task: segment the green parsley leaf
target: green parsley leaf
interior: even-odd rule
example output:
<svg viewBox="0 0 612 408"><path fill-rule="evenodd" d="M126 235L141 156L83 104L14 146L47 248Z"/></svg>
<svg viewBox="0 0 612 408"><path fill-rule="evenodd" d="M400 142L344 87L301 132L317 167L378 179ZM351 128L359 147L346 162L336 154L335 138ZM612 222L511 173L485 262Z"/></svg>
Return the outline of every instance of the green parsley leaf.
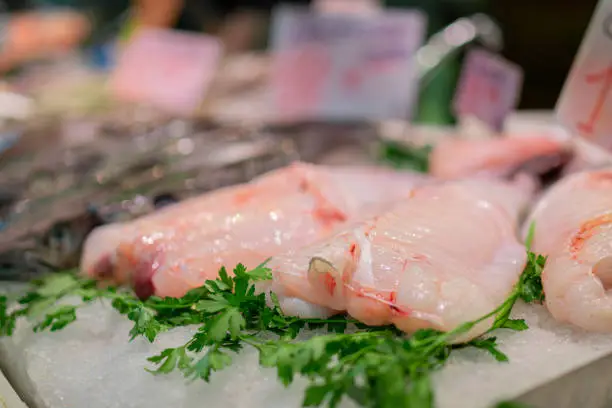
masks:
<svg viewBox="0 0 612 408"><path fill-rule="evenodd" d="M495 337L491 337L484 339L477 339L470 341L467 345L488 351L497 361L501 362L505 362L509 361L508 357L504 353L499 350L497 342Z"/></svg>
<svg viewBox="0 0 612 408"><path fill-rule="evenodd" d="M323 404L323 403L327 398L330 390L327 385L311 385L306 389L303 404L304 407L317 407Z"/></svg>
<svg viewBox="0 0 612 408"><path fill-rule="evenodd" d="M160 354L149 358L148 361L152 362L160 366L155 371L147 370L154 374L166 374L172 372L176 368L182 368L190 366L191 362L191 358L188 356L184 347L180 347L178 348L171 348L163 350Z"/></svg>
<svg viewBox="0 0 612 408"><path fill-rule="evenodd" d="M15 328L16 322L16 316L8 312L8 300L7 296L2 295L4 296L0 296L0 336L11 336Z"/></svg>
<svg viewBox="0 0 612 408"><path fill-rule="evenodd" d="M519 297L527 303L531 303L535 302L540 303L544 302L545 297L543 289L541 275L547 260L547 257L528 252L528 264L521 276L521 280L519 293Z"/></svg>
<svg viewBox="0 0 612 408"><path fill-rule="evenodd" d="M95 285L94 281L76 276L71 272L50 274L47 278L32 282L33 290L20 297L17 303L9 314L8 307L8 298L0 295L0 336L10 336L14 331L17 319L23 317L34 320L33 330L37 332L45 330L56 331L62 329L76 320L76 311L79 306L63 304L59 303L62 299L70 297L81 297L82 292L88 290Z"/></svg>
<svg viewBox="0 0 612 408"><path fill-rule="evenodd" d="M504 321L503 325L502 325L498 328L502 328L509 329L515 331L523 331L528 329L528 326L524 319L509 319Z"/></svg>
<svg viewBox="0 0 612 408"><path fill-rule="evenodd" d="M246 323L239 310L235 308L228 308L213 318L207 328L208 336L211 343L219 342L225 339L228 334L229 333L232 338L236 338L240 333L241 330L245 327Z"/></svg>
<svg viewBox="0 0 612 408"><path fill-rule="evenodd" d="M210 296L210 299L202 300L195 304L195 310L204 312L209 313L215 313L224 310L230 306L226 299L223 297Z"/></svg>
<svg viewBox="0 0 612 408"><path fill-rule="evenodd" d="M76 276L65 274L58 274L56 275L50 275L49 278L44 281L44 285L40 286L36 291L36 294L43 298L50 298L59 296L74 289L81 286Z"/></svg>
<svg viewBox="0 0 612 408"><path fill-rule="evenodd" d="M231 365L232 361L231 356L221 350L220 347L215 346L208 349L203 357L198 360L195 364L186 366L183 370L186 376L193 379L200 378L209 382L212 372L221 370Z"/></svg>
<svg viewBox="0 0 612 408"><path fill-rule="evenodd" d="M531 251L535 235L535 222L532 222L529 227L526 239L525 240L525 245L528 252L530 252Z"/></svg>
<svg viewBox="0 0 612 408"><path fill-rule="evenodd" d="M495 408L531 408L531 406L519 402L509 401L504 401L495 405Z"/></svg>
<svg viewBox="0 0 612 408"><path fill-rule="evenodd" d="M76 306L63 305L55 308L47 313L42 321L34 326L33 330L36 332L42 331L50 327L50 331L56 331L61 329L68 325L76 320Z"/></svg>
<svg viewBox="0 0 612 408"><path fill-rule="evenodd" d="M429 145L421 146L414 146L406 145L395 142L385 142L381 144L380 155L382 160L397 168L408 169L426 174L429 170L429 158L434 146Z"/></svg>

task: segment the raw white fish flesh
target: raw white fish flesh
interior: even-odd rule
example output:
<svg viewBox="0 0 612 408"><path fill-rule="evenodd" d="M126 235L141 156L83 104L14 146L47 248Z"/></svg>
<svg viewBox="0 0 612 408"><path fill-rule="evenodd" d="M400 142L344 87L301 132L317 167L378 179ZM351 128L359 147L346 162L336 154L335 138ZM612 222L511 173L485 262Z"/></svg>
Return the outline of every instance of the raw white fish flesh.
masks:
<svg viewBox="0 0 612 408"><path fill-rule="evenodd" d="M570 145L565 140L557 139L551 136L535 134L537 135L507 136L497 138L475 139L445 138L436 144L430 156L430 172L433 176L446 179L454 179L476 175L504 176L515 174L521 171L533 174L539 174L562 164L567 161L571 152Z"/></svg>
<svg viewBox="0 0 612 408"><path fill-rule="evenodd" d="M142 298L152 295L177 297L215 277L222 265L232 269L238 262L252 268L277 253L309 244L335 232L347 223L378 212L385 204L409 197L413 187L428 180L426 176L376 167L327 167L298 163L262 176L249 183L219 190L174 205L131 222L100 227L92 232L86 242L81 264L82 270L87 275L131 284Z"/></svg>
<svg viewBox="0 0 612 408"><path fill-rule="evenodd" d="M542 276L547 308L557 320L570 323L591 331L612 332L612 250L612 167L600 170L577 173L567 177L556 184L540 199L525 227L535 222L533 250L549 257Z"/></svg>
<svg viewBox="0 0 612 408"><path fill-rule="evenodd" d="M391 210L318 243L273 257L268 264L273 272L273 281L269 289L277 295L284 313L306 317L322 317L345 311L356 319L371 325L393 324L407 333L422 328L431 328L447 331L462 323L485 315L503 302L513 288L526 263L526 250L517 237L518 220L533 192L520 185L491 180L465 180L417 188L411 198L398 204ZM481 335L491 322L485 321L459 340Z"/></svg>

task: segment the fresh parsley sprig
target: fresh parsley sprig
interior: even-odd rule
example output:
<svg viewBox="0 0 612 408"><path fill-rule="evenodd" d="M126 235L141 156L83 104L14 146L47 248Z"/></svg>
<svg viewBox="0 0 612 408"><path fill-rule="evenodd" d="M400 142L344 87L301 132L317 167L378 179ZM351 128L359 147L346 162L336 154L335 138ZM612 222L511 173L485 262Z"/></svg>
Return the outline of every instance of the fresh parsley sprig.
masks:
<svg viewBox="0 0 612 408"><path fill-rule="evenodd" d="M18 305L9 310L9 297L5 295L0 296L0 336L8 336L12 335L16 326L17 319L24 317L38 319L38 323L33 326L34 331L40 331L48 329L52 331L59 330L76 320L76 313L77 305L65 304L60 304L60 300L71 295L76 295L88 301L97 282L91 280L74 278L69 272L65 274L54 274L45 279L32 282L33 290L18 299Z"/></svg>
<svg viewBox="0 0 612 408"><path fill-rule="evenodd" d="M135 323L130 332L131 339L141 335L153 341L157 334L173 326L165 321L171 317L178 318L180 306L174 307L169 317L163 312L164 302L157 299L145 302L140 301L131 290L113 287L99 287L100 283L94 280L80 277L69 271L62 273L55 273L41 280L33 282L33 289L18 299L17 305L9 305L9 296L5 295L0 296L0 336L10 336L14 331L18 318L26 318L35 321L33 328L36 332L45 330L56 331L62 329L76 320L76 313L78 309L96 300L105 299L111 300L112 307Z"/></svg>
<svg viewBox="0 0 612 408"><path fill-rule="evenodd" d="M259 350L261 366L276 368L279 378L285 386L290 385L297 374L301 374L310 380L303 402L303 406L321 406L336 407L345 395L365 407L433 407L434 395L430 374L442 367L454 348L472 346L489 351L500 361L507 361L507 357L498 349L494 338L475 340L467 344L454 346L443 340L447 336L458 335L459 331L448 334L430 330L421 330L407 338L390 329L377 331L361 331L353 333L317 336L303 342L279 341L269 341L262 344L252 344Z"/></svg>
<svg viewBox="0 0 612 408"><path fill-rule="evenodd" d="M190 379L200 378L208 381L212 372L220 370L230 365L232 361L232 355L241 350L244 344L256 345L260 344L257 335L267 333L277 335L279 339L293 340L306 327L312 329L326 326L328 331L344 332L348 324L358 322L342 317L327 319L303 319L283 315L275 295L271 294L273 306L269 307L266 302L266 293L256 294L255 282L272 278L269 271L263 264L248 273L243 265L237 265L231 278L223 268L217 279L208 281L199 290L191 308L199 312L200 322L204 322L190 340L182 346L166 349L148 360L159 367L155 370L149 370L155 374L165 374L177 369Z"/></svg>

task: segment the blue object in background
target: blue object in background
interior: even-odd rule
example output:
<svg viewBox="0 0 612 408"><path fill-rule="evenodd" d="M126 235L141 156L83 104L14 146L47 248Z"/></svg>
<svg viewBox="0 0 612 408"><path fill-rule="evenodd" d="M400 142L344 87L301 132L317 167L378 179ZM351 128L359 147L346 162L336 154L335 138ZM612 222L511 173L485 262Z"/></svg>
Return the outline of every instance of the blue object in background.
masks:
<svg viewBox="0 0 612 408"><path fill-rule="evenodd" d="M17 143L21 137L22 133L21 131L12 131L8 132L0 132L0 153L4 152L4 151L9 149Z"/></svg>
<svg viewBox="0 0 612 408"><path fill-rule="evenodd" d="M95 44L91 46L87 50L88 60L94 67L104 71L109 70L115 65L115 51L116 47L113 41L108 43L100 44Z"/></svg>

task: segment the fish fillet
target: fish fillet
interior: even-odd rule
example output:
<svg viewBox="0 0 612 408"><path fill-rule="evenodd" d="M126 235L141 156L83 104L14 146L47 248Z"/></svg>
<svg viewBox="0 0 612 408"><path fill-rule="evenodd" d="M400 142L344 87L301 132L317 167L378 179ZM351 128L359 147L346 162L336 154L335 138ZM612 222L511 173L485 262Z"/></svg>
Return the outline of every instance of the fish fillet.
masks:
<svg viewBox="0 0 612 408"><path fill-rule="evenodd" d="M540 174L566 162L569 156L569 144L565 141L546 136L539 136L507 137L483 139L459 139L447 138L442 140L435 146L430 158L430 172L433 176L446 179L455 179L480 174L499 176L511 175L523 171L533 174Z"/></svg>
<svg viewBox="0 0 612 408"><path fill-rule="evenodd" d="M533 250L549 257L542 276L547 308L557 320L570 323L591 331L612 332L612 240L612 167L607 169L577 173L567 177L556 184L543 196L534 209L527 224L535 223Z"/></svg>
<svg viewBox="0 0 612 408"><path fill-rule="evenodd" d="M107 225L94 230L86 241L81 266L85 274L123 284L131 284L142 298L152 295L177 297L200 285L207 279L215 278L220 266L232 267L238 263L254 267L277 253L309 244L333 233L346 224L380 211L381 206L408 196L414 186L428 181L426 176L375 167L327 167L298 163L262 176L249 183L220 190L191 199L128 223Z"/></svg>
<svg viewBox="0 0 612 408"><path fill-rule="evenodd" d="M345 311L356 319L371 325L393 324L407 333L422 328L433 328L446 331L460 324L483 316L502 303L512 289L523 269L526 261L526 250L517 238L517 220L533 193L518 184L509 184L492 180L465 180L418 188L412 195L389 211L360 224L346 229L329 239L273 257L268 264L272 270L274 279L269 289L276 294L284 313L306 317L324 317ZM488 320L460 339L462 340L481 334L492 323Z"/></svg>

